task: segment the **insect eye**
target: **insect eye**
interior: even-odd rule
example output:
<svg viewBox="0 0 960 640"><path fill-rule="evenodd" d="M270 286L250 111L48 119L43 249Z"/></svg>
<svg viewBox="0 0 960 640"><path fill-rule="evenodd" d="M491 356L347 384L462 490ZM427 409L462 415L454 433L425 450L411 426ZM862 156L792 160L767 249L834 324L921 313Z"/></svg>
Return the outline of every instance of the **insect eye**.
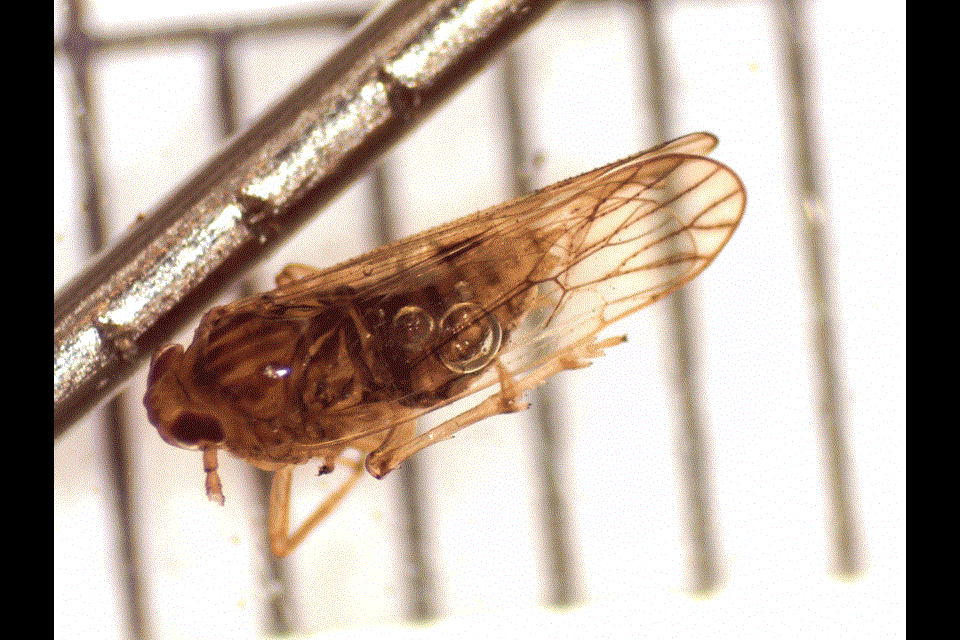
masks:
<svg viewBox="0 0 960 640"><path fill-rule="evenodd" d="M225 440L225 433L219 421L208 416L186 412L181 414L166 430L166 440L177 446L187 449L198 449L205 443L219 444Z"/></svg>
<svg viewBox="0 0 960 640"><path fill-rule="evenodd" d="M441 344L437 351L438 359L450 370L459 373L472 373L483 369L496 357L502 342L502 332L501 327L495 316L487 313L481 306L471 302L461 302L450 307L439 322Z"/></svg>
<svg viewBox="0 0 960 640"><path fill-rule="evenodd" d="M397 311L392 322L392 327L395 340L403 349L411 351L424 348L432 338L435 328L434 319L428 312L418 306L405 306Z"/></svg>

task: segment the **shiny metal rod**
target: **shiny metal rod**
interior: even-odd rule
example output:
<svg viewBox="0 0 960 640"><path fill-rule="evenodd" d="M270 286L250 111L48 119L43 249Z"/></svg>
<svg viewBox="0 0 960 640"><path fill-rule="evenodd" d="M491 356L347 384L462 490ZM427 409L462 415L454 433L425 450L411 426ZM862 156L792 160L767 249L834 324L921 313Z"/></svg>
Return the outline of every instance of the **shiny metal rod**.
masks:
<svg viewBox="0 0 960 640"><path fill-rule="evenodd" d="M354 179L374 160L492 59L496 53L545 13L556 2L531 0L400 0L361 25L344 47L132 229L114 247L106 251L55 296L55 438L134 372L143 359L203 309L206 302L271 252Z"/></svg>

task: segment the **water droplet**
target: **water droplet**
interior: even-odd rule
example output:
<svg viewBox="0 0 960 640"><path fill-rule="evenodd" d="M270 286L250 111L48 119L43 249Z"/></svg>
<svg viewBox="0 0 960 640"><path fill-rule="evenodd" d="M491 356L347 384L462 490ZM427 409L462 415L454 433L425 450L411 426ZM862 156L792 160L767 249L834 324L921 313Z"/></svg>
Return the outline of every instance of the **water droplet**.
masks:
<svg viewBox="0 0 960 640"><path fill-rule="evenodd" d="M399 346L406 350L412 351L424 348L429 342L434 334L435 326L433 317L426 311L418 306L408 305L398 310L393 319L392 326L394 338Z"/></svg>
<svg viewBox="0 0 960 640"><path fill-rule="evenodd" d="M502 329L495 316L486 312L481 306L470 302L461 302L451 306L439 321L441 344L437 351L438 358L450 370L459 373L471 373L479 371L491 363L498 353L502 343Z"/></svg>

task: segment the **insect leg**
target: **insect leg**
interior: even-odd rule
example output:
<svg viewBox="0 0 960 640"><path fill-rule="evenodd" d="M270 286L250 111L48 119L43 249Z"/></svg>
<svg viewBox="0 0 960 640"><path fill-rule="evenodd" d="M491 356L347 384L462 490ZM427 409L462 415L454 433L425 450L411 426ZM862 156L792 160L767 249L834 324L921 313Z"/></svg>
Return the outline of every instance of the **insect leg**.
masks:
<svg viewBox="0 0 960 640"><path fill-rule="evenodd" d="M604 354L604 349L620 344L626 340L625 336L612 336L599 341L594 334L564 350L519 380L514 379L498 359L495 363L499 377L500 391L468 410L442 423L436 427L398 446L391 448L382 447L368 455L366 462L367 471L376 478L381 478L401 464L408 457L428 446L452 437L458 431L491 416L525 410L530 404L518 402L522 394L542 384L549 378L560 371L587 366L593 359Z"/></svg>
<svg viewBox="0 0 960 640"><path fill-rule="evenodd" d="M416 435L417 421L414 419L402 422L391 428L387 435L376 449L374 449L367 455L365 464L368 471L376 478L381 479L383 475L378 475L372 470L376 467L371 467L372 461L391 456L392 452L411 440Z"/></svg>
<svg viewBox="0 0 960 640"><path fill-rule="evenodd" d="M519 385L498 359L495 363L499 377L500 391L474 407L422 434L397 445L392 433L382 446L368 455L366 461L367 471L379 480L416 452L432 444L452 437L458 431L487 417L524 410L530 404L517 402L524 391L533 387Z"/></svg>
<svg viewBox="0 0 960 640"><path fill-rule="evenodd" d="M349 492L360 478L364 468L360 461L340 457L337 461L346 465L352 470L348 478L331 494L327 496L317 508L292 534L288 534L290 497L293 465L287 465L275 471L271 489L269 511L269 532L272 552L279 557L284 557L294 550L319 523L329 515Z"/></svg>

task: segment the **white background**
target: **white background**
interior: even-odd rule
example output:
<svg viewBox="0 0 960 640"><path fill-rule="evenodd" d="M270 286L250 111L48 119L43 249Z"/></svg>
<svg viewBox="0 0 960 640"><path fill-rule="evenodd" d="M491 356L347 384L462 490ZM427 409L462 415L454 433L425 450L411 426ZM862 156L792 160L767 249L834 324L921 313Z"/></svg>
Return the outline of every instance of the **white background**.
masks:
<svg viewBox="0 0 960 640"><path fill-rule="evenodd" d="M444 622L405 635L476 637L877 637L903 634L905 612L905 17L900 3L826 2L809 6L815 100L831 223L830 258L839 315L846 406L869 569L861 581L841 583L829 575L821 453L791 150L786 81L770 3L681 3L667 13L677 132L712 130L722 141L714 156L735 168L748 188L748 207L742 226L714 264L691 287L699 316L704 405L711 431L712 468L726 582L709 600L686 596L687 567L674 439L677 425L662 305L651 307L619 326L631 339L586 370L563 374L557 385L566 397L563 469L586 605L560 614L545 610L530 431L524 416L490 420L420 454ZM158 637L253 638L262 623L264 531L256 520L248 468L226 455L220 460L227 507L213 505L204 498L201 456L164 445L142 415L143 374L130 381L129 412L134 416L135 506L140 516L151 612ZM580 3L560 7L520 40L530 98L525 115L541 162L534 173L543 186L654 144L646 110L634 10L629 4ZM198 44L108 54L95 62L109 220L117 235L217 148L208 57ZM332 638L398 634L405 607L395 479L366 480L289 560L302 629ZM494 67L470 85L388 156L403 233L495 204L510 194L498 71ZM120 577L109 482L103 469L104 431L95 412L55 445L54 520L55 636L120 638ZM249 120L326 56L340 39L330 33L246 39L238 51L243 115ZM66 67L54 59L54 287L78 270L84 256L77 218L75 152L66 106ZM368 248L369 187L361 181L257 276L263 285L287 261L328 265ZM263 17L263 2L168 2L97 2L93 20L109 31L145 21L239 10ZM297 508L306 513L327 483L305 468L298 480Z"/></svg>

